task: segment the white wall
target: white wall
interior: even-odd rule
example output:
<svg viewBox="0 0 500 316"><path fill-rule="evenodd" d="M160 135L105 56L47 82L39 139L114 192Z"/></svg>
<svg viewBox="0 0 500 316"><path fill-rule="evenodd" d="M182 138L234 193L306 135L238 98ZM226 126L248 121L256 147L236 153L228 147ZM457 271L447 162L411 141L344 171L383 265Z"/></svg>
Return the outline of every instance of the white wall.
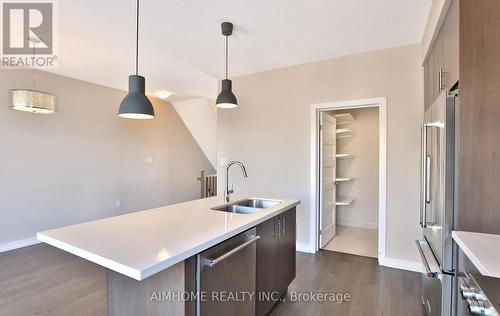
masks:
<svg viewBox="0 0 500 316"><path fill-rule="evenodd" d="M214 168L216 167L216 112L213 111L210 100L203 98L192 99L172 102L172 104L179 115L200 147L203 151Z"/></svg>
<svg viewBox="0 0 500 316"><path fill-rule="evenodd" d="M57 227L193 199L199 198L199 183L196 178L201 170L214 170L169 102L152 99L157 118L149 121L126 120L117 117L118 107L126 92L48 73L41 72L38 81L39 88L56 94L59 98L58 112L51 115L36 115L8 110L8 90L14 88L31 88L31 72L18 70L0 71L0 250L17 241L34 237L36 232ZM145 163L145 157L152 157L152 164Z"/></svg>
<svg viewBox="0 0 500 316"><path fill-rule="evenodd" d="M341 225L367 228L374 229L378 229L379 183L379 110L378 106L369 108L332 111L332 114L350 113L357 119L352 123L348 125L341 125L337 128L348 128L356 132L353 137L337 139L337 153L344 153L355 154L354 158L342 159L337 159L337 175L340 177L355 177L355 180L347 182L340 182L337 186L337 196L351 196L357 199L349 206L341 206L337 207L337 223Z"/></svg>
<svg viewBox="0 0 500 316"><path fill-rule="evenodd" d="M420 236L418 211L419 179L419 127L423 119L423 71L421 65L421 49L419 44L349 56L234 78L233 85L240 106L233 110L219 110L218 115L218 158L238 159L246 164L249 175L248 179L243 179L239 173L234 172L235 190L251 194L280 195L299 199L303 202L298 209L298 246L302 249L313 249L315 236L311 232L309 201L310 185L310 114L311 104L368 98L387 97L388 126L387 179L387 235L386 256L393 262L414 267L419 258L413 242ZM219 175L223 174L223 168L218 166Z"/></svg>

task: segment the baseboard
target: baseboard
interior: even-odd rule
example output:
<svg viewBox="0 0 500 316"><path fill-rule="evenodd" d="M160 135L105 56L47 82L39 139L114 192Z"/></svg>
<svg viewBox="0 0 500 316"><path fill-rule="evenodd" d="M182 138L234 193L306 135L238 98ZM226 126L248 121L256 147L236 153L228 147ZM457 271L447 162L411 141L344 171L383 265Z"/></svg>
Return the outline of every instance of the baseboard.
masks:
<svg viewBox="0 0 500 316"><path fill-rule="evenodd" d="M378 224L377 223L359 222L344 220L340 220L339 218L338 223L338 225L343 226L356 227L360 228L373 229L375 230L379 228Z"/></svg>
<svg viewBox="0 0 500 316"><path fill-rule="evenodd" d="M379 262L380 265L388 267L393 268L421 273L423 270L422 263L418 262L402 260L390 258L385 258L384 262Z"/></svg>
<svg viewBox="0 0 500 316"><path fill-rule="evenodd" d="M420 273L424 270L421 262L417 262L390 258L379 258L379 265L387 267L416 272ZM296 249L298 252L311 253L313 254L316 253L315 249L311 248L310 245L297 242L296 245Z"/></svg>
<svg viewBox="0 0 500 316"><path fill-rule="evenodd" d="M308 244L305 244L297 242L296 245L296 251L300 252L309 253L316 253L315 249L311 248Z"/></svg>
<svg viewBox="0 0 500 316"><path fill-rule="evenodd" d="M0 244L0 253L17 249L37 244L42 242L34 237L33 238L29 238L15 241L6 243Z"/></svg>

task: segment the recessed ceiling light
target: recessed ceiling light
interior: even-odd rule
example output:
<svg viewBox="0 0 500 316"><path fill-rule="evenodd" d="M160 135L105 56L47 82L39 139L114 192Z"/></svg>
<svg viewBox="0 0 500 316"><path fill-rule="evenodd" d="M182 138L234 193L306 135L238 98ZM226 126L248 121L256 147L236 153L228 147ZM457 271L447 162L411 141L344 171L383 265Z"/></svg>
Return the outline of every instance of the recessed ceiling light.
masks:
<svg viewBox="0 0 500 316"><path fill-rule="evenodd" d="M157 97L161 99L166 99L173 94L172 92L164 90L160 91L159 90L156 94Z"/></svg>

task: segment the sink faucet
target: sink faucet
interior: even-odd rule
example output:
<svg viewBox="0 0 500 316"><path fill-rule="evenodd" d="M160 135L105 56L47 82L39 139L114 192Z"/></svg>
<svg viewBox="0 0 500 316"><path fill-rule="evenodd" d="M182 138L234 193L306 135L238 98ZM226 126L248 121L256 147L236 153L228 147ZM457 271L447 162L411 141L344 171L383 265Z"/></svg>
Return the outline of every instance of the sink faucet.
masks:
<svg viewBox="0 0 500 316"><path fill-rule="evenodd" d="M226 166L226 187L224 193L224 199L226 203L229 202L229 195L233 193L234 191L232 188L230 191L229 186L229 168L233 165L239 165L242 170L244 177L246 178L248 177L247 174L245 167L241 162L237 161L230 161Z"/></svg>

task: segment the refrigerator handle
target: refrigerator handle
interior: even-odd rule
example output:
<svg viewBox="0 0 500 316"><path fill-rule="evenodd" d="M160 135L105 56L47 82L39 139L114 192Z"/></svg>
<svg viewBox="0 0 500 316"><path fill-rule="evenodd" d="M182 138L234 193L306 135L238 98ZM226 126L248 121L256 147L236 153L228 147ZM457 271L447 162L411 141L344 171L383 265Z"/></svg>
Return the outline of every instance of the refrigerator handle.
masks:
<svg viewBox="0 0 500 316"><path fill-rule="evenodd" d="M431 202L431 156L427 152L427 137L429 128L434 128L438 129L444 126L441 122L436 122L434 123L424 123L421 128L421 138L422 136L421 147L422 145L421 152L422 155L421 160L422 165L421 168L421 188L420 209L420 221L421 227L426 228L427 224L426 204L432 203Z"/></svg>
<svg viewBox="0 0 500 316"><path fill-rule="evenodd" d="M421 127L421 185L420 192L421 190L420 199L420 223L421 227L426 228L426 213L427 193L428 174L427 169L427 125L423 124Z"/></svg>
<svg viewBox="0 0 500 316"><path fill-rule="evenodd" d="M430 193L431 181L431 157L432 156L428 155L426 157L426 175L425 194L425 203L429 203L431 202L430 198L431 192ZM427 218L424 216L425 220ZM424 214L425 215L425 211Z"/></svg>
<svg viewBox="0 0 500 316"><path fill-rule="evenodd" d="M420 226L424 225L423 224L422 219L422 215L423 209L425 206L423 202L423 188L425 179L424 178L424 153L425 155L424 148L424 141L425 143L424 136L424 126L422 123L421 128L421 165L420 186L420 208L419 212Z"/></svg>

